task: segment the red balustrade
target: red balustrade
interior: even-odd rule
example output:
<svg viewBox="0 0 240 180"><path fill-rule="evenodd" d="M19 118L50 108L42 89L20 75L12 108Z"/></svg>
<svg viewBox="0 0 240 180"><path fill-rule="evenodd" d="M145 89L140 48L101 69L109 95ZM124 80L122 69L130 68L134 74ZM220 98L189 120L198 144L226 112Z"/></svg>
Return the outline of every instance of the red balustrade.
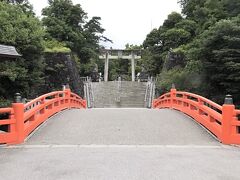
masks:
<svg viewBox="0 0 240 180"><path fill-rule="evenodd" d="M198 122L204 126L213 134L224 144L240 144L240 110L237 110L233 104L225 104L222 106L210 100L198 95L186 92L177 91L174 87L170 92L163 95L153 101L153 108L169 108L178 110L190 116Z"/></svg>
<svg viewBox="0 0 240 180"><path fill-rule="evenodd" d="M43 95L25 104L21 103L13 103L11 108L0 108L0 115L7 118L0 120L0 126L4 126L6 127L4 131L0 131L0 144L18 144L24 142L25 138L32 132L42 123L50 117L55 114L65 109L76 108L86 108L86 101L77 95L72 93L70 89L66 89L63 91L57 91L46 94Z"/></svg>

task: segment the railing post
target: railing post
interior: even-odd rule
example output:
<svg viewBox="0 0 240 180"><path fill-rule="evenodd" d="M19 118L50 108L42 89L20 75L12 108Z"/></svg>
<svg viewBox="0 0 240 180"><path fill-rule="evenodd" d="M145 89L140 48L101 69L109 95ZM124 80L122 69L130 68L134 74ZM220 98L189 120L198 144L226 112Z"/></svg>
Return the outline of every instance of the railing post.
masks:
<svg viewBox="0 0 240 180"><path fill-rule="evenodd" d="M198 99L198 103L199 107L203 106L204 103L203 102L199 97ZM201 112L201 108L198 108L198 114L201 115L202 113Z"/></svg>
<svg viewBox="0 0 240 180"><path fill-rule="evenodd" d="M172 84L172 87L170 91L170 108L173 108L174 104L174 100L176 97L176 93L177 91L174 84Z"/></svg>
<svg viewBox="0 0 240 180"><path fill-rule="evenodd" d="M20 93L16 93L15 96L15 100L13 104L12 102L12 106L14 113L14 117L16 121L16 133L17 139L15 143L14 141L14 144L18 144L24 142L25 137L24 134L24 105L21 101L21 98Z"/></svg>
<svg viewBox="0 0 240 180"><path fill-rule="evenodd" d="M40 104L41 102L42 110L40 112L42 116L45 116L46 109L45 108L45 98L43 98L42 100L41 98Z"/></svg>
<svg viewBox="0 0 240 180"><path fill-rule="evenodd" d="M87 107L87 103L85 99L83 99L82 102L83 108L86 109Z"/></svg>
<svg viewBox="0 0 240 180"><path fill-rule="evenodd" d="M152 108L156 108L156 105L157 99L154 99L152 102Z"/></svg>
<svg viewBox="0 0 240 180"><path fill-rule="evenodd" d="M221 140L223 144L229 144L233 143L231 141L232 127L232 123L231 125L234 116L235 106L233 104L233 100L231 95L227 95L225 99L224 105L222 107L222 135Z"/></svg>

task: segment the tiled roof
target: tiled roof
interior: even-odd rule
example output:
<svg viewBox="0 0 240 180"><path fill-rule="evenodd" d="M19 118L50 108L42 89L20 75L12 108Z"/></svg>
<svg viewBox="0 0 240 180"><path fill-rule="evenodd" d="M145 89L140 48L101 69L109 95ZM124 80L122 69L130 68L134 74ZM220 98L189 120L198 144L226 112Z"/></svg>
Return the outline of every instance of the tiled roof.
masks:
<svg viewBox="0 0 240 180"><path fill-rule="evenodd" d="M0 43L0 56L5 56L16 57L21 56L16 50L14 46L10 46L2 45Z"/></svg>

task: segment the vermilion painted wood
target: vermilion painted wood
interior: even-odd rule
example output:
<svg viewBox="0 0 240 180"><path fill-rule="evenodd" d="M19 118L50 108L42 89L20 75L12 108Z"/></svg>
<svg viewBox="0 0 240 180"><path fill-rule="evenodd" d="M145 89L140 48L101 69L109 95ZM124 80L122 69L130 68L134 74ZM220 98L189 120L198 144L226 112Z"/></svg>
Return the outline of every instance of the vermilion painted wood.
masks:
<svg viewBox="0 0 240 180"><path fill-rule="evenodd" d="M4 108L0 109L0 114L10 114L8 119L0 120L0 125L9 125L8 132L0 132L0 144L18 144L23 142L25 138L41 124L45 121L51 116L65 109L76 108L86 108L86 101L77 95L72 93L70 89L67 89L63 91L57 91L45 94L33 100L26 104L20 103L13 103L11 108Z"/></svg>
<svg viewBox="0 0 240 180"><path fill-rule="evenodd" d="M153 108L170 108L178 110L192 117L199 123L206 127L210 131L224 144L240 144L240 121L238 118L240 115L240 110L235 109L234 105L225 104L222 106L210 100L198 95L186 92L177 91L176 89L171 89L171 91L161 96L153 101Z"/></svg>

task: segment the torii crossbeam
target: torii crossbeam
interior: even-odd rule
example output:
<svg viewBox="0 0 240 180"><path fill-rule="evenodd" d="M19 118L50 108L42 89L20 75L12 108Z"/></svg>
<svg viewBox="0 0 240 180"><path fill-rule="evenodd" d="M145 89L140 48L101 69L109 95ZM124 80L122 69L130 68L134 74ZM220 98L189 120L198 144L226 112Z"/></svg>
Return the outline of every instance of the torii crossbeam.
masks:
<svg viewBox="0 0 240 180"><path fill-rule="evenodd" d="M101 59L105 60L104 75L104 81L107 82L108 80L109 61L109 60L114 59L126 59L131 60L132 77L132 81L135 81L135 60L140 59L141 59L141 50L132 50L114 49L105 49L101 51L101 56L100 54L99 59Z"/></svg>

